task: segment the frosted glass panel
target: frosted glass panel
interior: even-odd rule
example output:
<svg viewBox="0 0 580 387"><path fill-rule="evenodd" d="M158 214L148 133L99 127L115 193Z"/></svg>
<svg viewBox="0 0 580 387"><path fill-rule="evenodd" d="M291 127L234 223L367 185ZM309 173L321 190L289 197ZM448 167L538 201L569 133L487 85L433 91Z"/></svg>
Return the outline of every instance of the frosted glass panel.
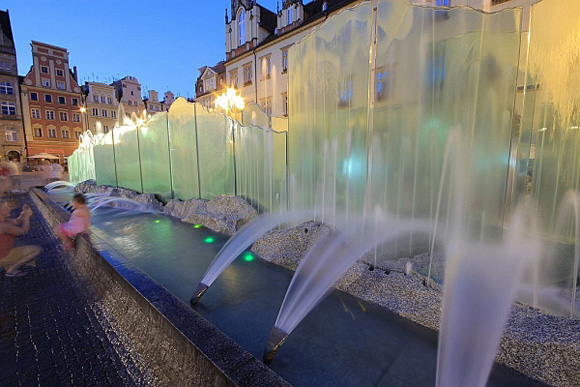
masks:
<svg viewBox="0 0 580 387"><path fill-rule="evenodd" d="M175 197L184 200L194 197L199 198L200 194L199 190L196 131L194 111L194 105L187 102L185 99L179 98L171 105L169 113L170 142L171 150L171 165L173 186Z"/></svg>
<svg viewBox="0 0 580 387"><path fill-rule="evenodd" d="M137 132L134 126L124 126L119 128L114 128L113 133L115 148L115 154L118 184L121 187L131 189L138 192L142 192L141 177Z"/></svg>
<svg viewBox="0 0 580 387"><path fill-rule="evenodd" d="M114 161L115 160L113 152L114 152L112 131L102 137L93 148L95 160L95 164L96 180L98 185L104 185L117 186L116 175Z"/></svg>
<svg viewBox="0 0 580 387"><path fill-rule="evenodd" d="M236 126L235 139L237 194L244 198L256 208L260 214L265 211L274 212L286 209L286 134L251 126L247 127Z"/></svg>
<svg viewBox="0 0 580 387"><path fill-rule="evenodd" d="M460 218L465 233L484 239L495 239L501 235L505 201L512 118L520 38L520 9L488 14L467 9L439 9L411 6L407 1L379 1L377 15L377 45L371 45L372 28L370 4L364 3L329 20L317 31L292 48L290 55L290 124L289 133L290 203L292 208L319 207L315 214L318 219L335 222L335 213L345 213L347 217L364 214L379 207L397 217L434 221L446 147L449 142L455 143L443 191L439 222L445 226L449 217ZM386 255L404 256L428 250L431 235L405 235L387 248ZM459 162L464 169L461 176L452 173L453 166ZM459 206L452 196L459 193L464 206Z"/></svg>
<svg viewBox="0 0 580 387"><path fill-rule="evenodd" d="M201 198L206 199L210 199L217 195L224 194L234 194L233 142L232 132L233 128L233 121L228 117L221 113L214 111L209 111L201 105L196 104L196 116L197 134L199 158L199 167L201 194Z"/></svg>
<svg viewBox="0 0 580 387"><path fill-rule="evenodd" d="M139 133L141 160L141 166L143 178L143 186L144 192L158 194L167 199L171 199L171 176L169 154L168 121L168 114L164 112L162 113L157 113L142 126Z"/></svg>

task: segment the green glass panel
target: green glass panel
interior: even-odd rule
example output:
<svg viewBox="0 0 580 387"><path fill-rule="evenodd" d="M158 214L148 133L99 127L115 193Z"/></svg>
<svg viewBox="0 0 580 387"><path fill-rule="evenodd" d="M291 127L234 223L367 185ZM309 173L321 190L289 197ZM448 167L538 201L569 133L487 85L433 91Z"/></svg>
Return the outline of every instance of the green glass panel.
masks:
<svg viewBox="0 0 580 387"><path fill-rule="evenodd" d="M168 118L170 134L170 151L172 178L175 197L184 200L195 197L199 199L199 186L197 160L197 147L194 105L179 97L171 106L168 114Z"/></svg>
<svg viewBox="0 0 580 387"><path fill-rule="evenodd" d="M139 148L136 125L127 125L119 128L114 128L113 133L115 152L115 157L118 183L119 187L130 189L138 192L142 192L141 177L141 173L138 146Z"/></svg>
<svg viewBox="0 0 580 387"><path fill-rule="evenodd" d="M213 110L209 111L202 105L196 104L195 106L199 161L200 186L201 196L202 199L210 199L217 195L234 194L233 142L232 132L233 130L233 120L222 113Z"/></svg>
<svg viewBox="0 0 580 387"><path fill-rule="evenodd" d="M95 166L96 180L98 185L104 185L117 186L117 183L114 163L115 159L113 152L113 139L112 132L103 135L93 148L95 160Z"/></svg>
<svg viewBox="0 0 580 387"><path fill-rule="evenodd" d="M166 112L156 114L151 118L140 128L139 137L140 143L141 165L143 180L143 186L144 192L158 194L167 200L171 198L171 179L169 153L168 128L168 116Z"/></svg>

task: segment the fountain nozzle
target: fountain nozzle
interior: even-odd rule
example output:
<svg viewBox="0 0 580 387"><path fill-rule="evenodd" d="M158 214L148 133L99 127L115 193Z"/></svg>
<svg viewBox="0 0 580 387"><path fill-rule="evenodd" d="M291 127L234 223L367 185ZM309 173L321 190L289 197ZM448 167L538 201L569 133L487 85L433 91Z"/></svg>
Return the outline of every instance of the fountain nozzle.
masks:
<svg viewBox="0 0 580 387"><path fill-rule="evenodd" d="M197 286L191 299L190 302L193 305L195 305L205 293L208 289L210 287L204 284L205 283L200 282Z"/></svg>
<svg viewBox="0 0 580 387"><path fill-rule="evenodd" d="M287 339L289 334L285 332L278 327L274 326L271 332L267 342L263 357L263 362L268 365L273 361L273 359L277 352Z"/></svg>

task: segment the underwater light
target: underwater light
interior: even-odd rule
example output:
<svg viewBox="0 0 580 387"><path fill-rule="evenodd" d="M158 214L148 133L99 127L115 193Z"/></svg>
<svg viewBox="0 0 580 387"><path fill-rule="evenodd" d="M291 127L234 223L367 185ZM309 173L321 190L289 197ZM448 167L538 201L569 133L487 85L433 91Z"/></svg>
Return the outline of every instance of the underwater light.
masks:
<svg viewBox="0 0 580 387"><path fill-rule="evenodd" d="M204 240L205 243L213 243L215 240L215 238L211 236L207 237Z"/></svg>
<svg viewBox="0 0 580 387"><path fill-rule="evenodd" d="M248 262L252 261L256 258L255 257L252 253L248 251L243 255L243 259Z"/></svg>
<svg viewBox="0 0 580 387"><path fill-rule="evenodd" d="M157 224L161 223L161 221L159 220L155 220L156 225Z"/></svg>
<svg viewBox="0 0 580 387"><path fill-rule="evenodd" d="M202 225L200 224L195 224L194 227L195 228L197 229L202 227Z"/></svg>

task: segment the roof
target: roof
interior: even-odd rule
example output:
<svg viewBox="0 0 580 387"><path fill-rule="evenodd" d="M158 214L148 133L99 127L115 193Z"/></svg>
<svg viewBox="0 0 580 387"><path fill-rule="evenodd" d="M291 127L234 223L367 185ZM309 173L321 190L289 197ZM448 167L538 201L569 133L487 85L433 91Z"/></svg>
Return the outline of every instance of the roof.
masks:
<svg viewBox="0 0 580 387"><path fill-rule="evenodd" d="M0 25L1 29L6 36L14 43L14 41L11 27L9 15L9 11L5 11L0 11Z"/></svg>
<svg viewBox="0 0 580 387"><path fill-rule="evenodd" d="M265 29L271 32L275 32L277 25L277 16L275 13L260 5L258 5L258 6L260 10L260 20L259 25Z"/></svg>

